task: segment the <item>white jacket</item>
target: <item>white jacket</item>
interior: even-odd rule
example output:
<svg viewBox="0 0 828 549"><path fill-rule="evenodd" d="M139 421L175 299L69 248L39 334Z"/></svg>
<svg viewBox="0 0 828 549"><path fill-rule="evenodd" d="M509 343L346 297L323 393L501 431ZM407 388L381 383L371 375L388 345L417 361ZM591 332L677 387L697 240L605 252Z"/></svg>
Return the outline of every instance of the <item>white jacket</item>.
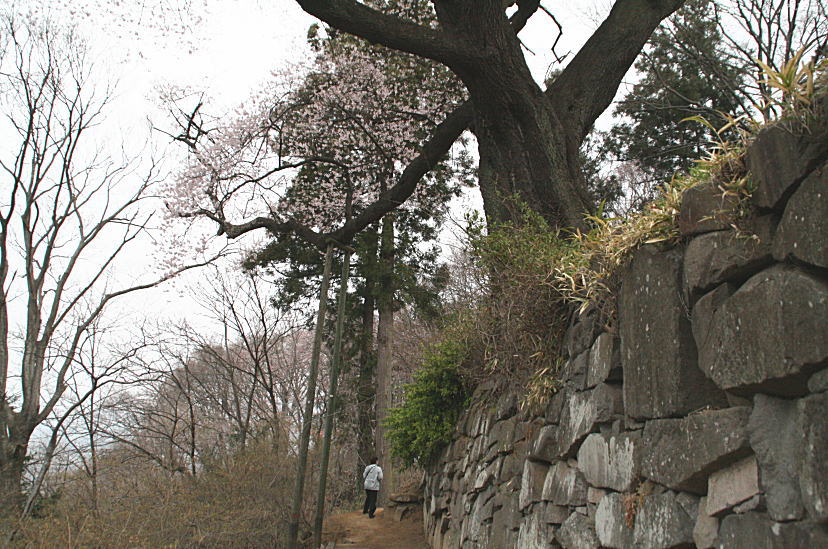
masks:
<svg viewBox="0 0 828 549"><path fill-rule="evenodd" d="M377 464L369 464L365 469L363 473L364 483L364 488L367 490L380 490L380 481L382 481L383 477L382 469Z"/></svg>

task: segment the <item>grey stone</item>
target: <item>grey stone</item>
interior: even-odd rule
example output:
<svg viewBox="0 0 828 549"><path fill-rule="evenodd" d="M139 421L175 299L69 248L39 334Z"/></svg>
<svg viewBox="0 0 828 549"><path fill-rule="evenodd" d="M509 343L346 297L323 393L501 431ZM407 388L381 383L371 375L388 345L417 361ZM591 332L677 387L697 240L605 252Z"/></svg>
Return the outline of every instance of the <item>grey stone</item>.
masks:
<svg viewBox="0 0 828 549"><path fill-rule="evenodd" d="M751 456L711 474L708 480L707 505L706 514L715 516L751 498L759 493L758 472L758 466L755 456Z"/></svg>
<svg viewBox="0 0 828 549"><path fill-rule="evenodd" d="M600 326L597 320L597 311L592 308L580 314L577 314L572 325L570 326L565 335L565 344L570 358L574 357L586 350L589 349L593 341L600 331Z"/></svg>
<svg viewBox="0 0 828 549"><path fill-rule="evenodd" d="M720 306L713 316L709 329L710 336L699 350L699 363L702 369L720 387L739 395L747 395L760 392L785 396L797 396L805 393L807 380L811 373L828 359L828 285L814 276L785 265L775 265L751 278L736 292Z"/></svg>
<svg viewBox="0 0 828 549"><path fill-rule="evenodd" d="M572 391L565 388L555 393L550 400L545 412L545 417L548 423L558 424L561 419L563 408L565 404L571 396Z"/></svg>
<svg viewBox="0 0 828 549"><path fill-rule="evenodd" d="M706 345L711 335L710 331L710 327L713 316L722 304L736 291L737 287L734 284L726 283L719 286L698 299L692 309L692 330L695 341L698 348L702 348Z"/></svg>
<svg viewBox="0 0 828 549"><path fill-rule="evenodd" d="M595 529L601 545L613 549L624 549L632 546L633 538L633 529L626 524L626 508L623 494L609 493L601 499L596 510L595 519Z"/></svg>
<svg viewBox="0 0 828 549"><path fill-rule="evenodd" d="M803 503L811 518L820 522L828 522L828 458L828 406L828 393L820 393L800 400L798 406L803 428L803 459L800 477L800 486Z"/></svg>
<svg viewBox="0 0 828 549"><path fill-rule="evenodd" d="M828 529L827 525L807 522L778 523L771 521L766 514L754 512L729 515L722 520L716 547L722 549L810 549L828 547Z"/></svg>
<svg viewBox="0 0 828 549"><path fill-rule="evenodd" d="M761 494L757 494L747 500L734 506L732 510L736 513L744 513L752 511L766 511L767 509L765 497Z"/></svg>
<svg viewBox="0 0 828 549"><path fill-rule="evenodd" d="M784 123L767 127L760 131L747 153L746 163L753 178L758 184L752 195L752 201L761 208L780 208L796 187L808 174L828 158L828 145L824 142L814 142L803 130L793 130Z"/></svg>
<svg viewBox="0 0 828 549"><path fill-rule="evenodd" d="M581 445L578 454L578 466L592 486L607 488L622 492L630 490L639 476L640 464L640 433L624 434L606 436L595 433L588 436Z"/></svg>
<svg viewBox="0 0 828 549"><path fill-rule="evenodd" d="M596 488L592 486L587 486L587 499L588 507L597 505L603 497L607 494L607 490Z"/></svg>
<svg viewBox="0 0 828 549"><path fill-rule="evenodd" d="M643 432L641 472L644 477L671 488L702 494L706 493L708 476L715 471L748 456L750 452L746 429L750 408L738 407L697 413L682 419L654 420L647 422Z"/></svg>
<svg viewBox="0 0 828 549"><path fill-rule="evenodd" d="M770 221L757 224L763 228L758 234L750 235L733 230L710 233L698 236L688 243L684 258L684 279L688 296L693 300L702 293L725 281L741 281L772 262L771 245L772 234ZM765 221L772 216L764 216Z"/></svg>
<svg viewBox="0 0 828 549"><path fill-rule="evenodd" d="M531 459L546 461L551 463L556 457L558 441L558 432L561 428L557 425L545 425L540 430L530 453Z"/></svg>
<svg viewBox="0 0 828 549"><path fill-rule="evenodd" d="M578 446L583 439L597 428L598 424L610 422L623 412L622 396L621 389L607 384L602 384L589 391L575 393L566 403L563 410L560 425L555 434L557 438L554 446L550 448L551 454L545 457L550 461L554 459L572 457L576 454Z"/></svg>
<svg viewBox="0 0 828 549"><path fill-rule="evenodd" d="M562 369L560 376L561 381L567 386L574 390L582 390L586 388L587 371L589 362L589 352L588 350L581 353L567 361Z"/></svg>
<svg viewBox="0 0 828 549"><path fill-rule="evenodd" d="M551 503L547 503L544 509L544 521L550 524L561 524L567 519L570 513L568 506L556 505Z"/></svg>
<svg viewBox="0 0 828 549"><path fill-rule="evenodd" d="M661 253L652 246L644 246L636 252L623 279L619 300L619 327L624 380L624 400L626 414L637 419L679 416L708 405L721 406L725 404L724 394L697 368L695 347L682 296L681 275L682 254L679 249Z"/></svg>
<svg viewBox="0 0 828 549"><path fill-rule="evenodd" d="M809 175L788 202L781 220L773 245L773 253L776 260L783 261L791 258L824 268L828 268L828 246L825 239L828 234L828 165L824 164L820 168Z"/></svg>
<svg viewBox="0 0 828 549"><path fill-rule="evenodd" d="M699 504L699 510L693 532L693 539L698 549L708 549L714 547L718 534L719 519L708 515L704 511L706 508L706 498L702 498Z"/></svg>
<svg viewBox="0 0 828 549"><path fill-rule="evenodd" d="M587 516L581 514L576 512L571 515L562 525L560 529L557 533L557 538L561 545L566 549L598 549L600 544L593 525Z"/></svg>
<svg viewBox="0 0 828 549"><path fill-rule="evenodd" d="M634 546L638 549L662 549L692 547L693 541L693 530L695 523L695 517L690 517L677 499L675 493L669 491L656 495L647 496L636 513L634 531Z"/></svg>
<svg viewBox="0 0 828 549"><path fill-rule="evenodd" d="M773 520L780 521L800 519L804 512L799 485L799 474L802 458L802 431L796 402L776 398L761 394L757 394L754 399L754 405L748 424L748 432L750 444L756 455L759 465L759 482L766 495L768 513Z"/></svg>
<svg viewBox="0 0 828 549"><path fill-rule="evenodd" d="M683 191L678 219L678 228L682 235L689 235L729 228L735 216L734 211L738 205L738 198L732 193L727 193L714 182L710 181L690 188Z"/></svg>
<svg viewBox="0 0 828 549"><path fill-rule="evenodd" d="M508 392L499 397L495 414L495 419L499 421L510 418L516 414L518 408L517 395L513 392Z"/></svg>
<svg viewBox="0 0 828 549"><path fill-rule="evenodd" d="M540 513L534 513L525 516L521 523L517 537L517 542L516 547L531 549L547 549L549 546L548 535L547 533L549 526L543 521Z"/></svg>
<svg viewBox="0 0 828 549"><path fill-rule="evenodd" d="M550 467L543 486L542 499L556 505L578 506L587 504L587 485L583 475L578 469L569 466L564 461L558 461Z"/></svg>
<svg viewBox="0 0 828 549"><path fill-rule="evenodd" d="M598 336L593 344L589 354L589 362L586 379L586 387L591 388L605 381L619 381L622 376L622 371L620 361L620 340L609 333L605 332Z"/></svg>
<svg viewBox="0 0 828 549"><path fill-rule="evenodd" d="M818 392L823 392L828 391L828 367L812 375L808 382L807 386L809 391L813 393Z"/></svg>
<svg viewBox="0 0 828 549"><path fill-rule="evenodd" d="M525 460L519 496L519 509L522 510L532 503L540 501L548 468L547 464L530 460Z"/></svg>

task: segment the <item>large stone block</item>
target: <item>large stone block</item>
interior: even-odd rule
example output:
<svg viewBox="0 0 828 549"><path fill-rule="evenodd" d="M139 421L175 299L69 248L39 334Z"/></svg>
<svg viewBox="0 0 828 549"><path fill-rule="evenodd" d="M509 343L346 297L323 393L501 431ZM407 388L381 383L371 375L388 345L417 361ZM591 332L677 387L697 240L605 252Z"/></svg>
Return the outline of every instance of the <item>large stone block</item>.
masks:
<svg viewBox="0 0 828 549"><path fill-rule="evenodd" d="M661 494L646 497L636 513L634 531L634 548L639 549L664 549L692 547L693 541L693 530L695 523L695 516L690 516L679 498L674 492L668 491Z"/></svg>
<svg viewBox="0 0 828 549"><path fill-rule="evenodd" d="M517 544L514 546L529 549L548 549L550 546L550 534L549 536L550 527L543 520L540 513L534 513L526 515L521 523L517 537Z"/></svg>
<svg viewBox="0 0 828 549"><path fill-rule="evenodd" d="M698 549L709 549L714 547L718 534L719 520L715 517L707 515L705 511L706 507L706 498L701 498L699 505L699 510L693 532L694 543Z"/></svg>
<svg viewBox="0 0 828 549"><path fill-rule="evenodd" d="M626 524L626 508L623 494L609 493L602 498L597 507L595 515L595 529L601 545L613 549L626 549L633 546L633 529Z"/></svg>
<svg viewBox="0 0 828 549"><path fill-rule="evenodd" d="M803 459L800 477L800 485L803 502L808 513L813 519L822 522L828 522L828 456L828 409L828 393L820 393L800 400L798 408L801 418L803 430Z"/></svg>
<svg viewBox="0 0 828 549"><path fill-rule="evenodd" d="M704 295L696 302L692 309L692 332L698 348L704 347L707 343L711 335L710 328L713 316L718 309L736 290L736 286L730 283L725 283Z"/></svg>
<svg viewBox="0 0 828 549"><path fill-rule="evenodd" d="M734 211L738 205L738 198L732 193L728 193L715 182L710 181L685 190L681 198L681 203L678 218L678 227L682 235L689 235L719 230L728 229L733 222L735 216Z"/></svg>
<svg viewBox="0 0 828 549"><path fill-rule="evenodd" d="M750 278L737 292L721 304L711 320L708 331L710 335L700 349L699 363L703 371L720 387L736 394L747 395L759 392L788 396L796 396L806 393L808 376L828 359L828 285L817 277L787 265L776 265Z"/></svg>
<svg viewBox="0 0 828 549"><path fill-rule="evenodd" d="M571 467L565 462L559 461L550 467L543 486L542 499L555 505L580 506L587 504L587 484L582 473L578 469Z"/></svg>
<svg viewBox="0 0 828 549"><path fill-rule="evenodd" d="M696 348L682 296L681 276L682 255L679 249L662 252L651 246L645 246L636 253L623 279L619 302L619 327L624 380L624 402L626 414L636 419L679 416L708 405L721 406L726 404L726 398L696 366Z"/></svg>
<svg viewBox="0 0 828 549"><path fill-rule="evenodd" d="M640 462L640 433L603 435L596 433L589 435L580 446L578 453L578 466L591 486L607 488L621 492L630 490L639 476Z"/></svg>
<svg viewBox="0 0 828 549"><path fill-rule="evenodd" d="M622 373L620 357L620 340L609 333L605 332L598 336L593 344L589 354L589 361L586 379L586 387L591 388L606 381L620 381L622 377Z"/></svg>
<svg viewBox="0 0 828 549"><path fill-rule="evenodd" d="M735 281L740 282L772 262L771 248L773 233L773 221L770 216L764 216L756 222L756 234L750 235L732 230L709 233L696 237L688 244L684 258L684 279L688 296L692 301L704 292L726 281Z"/></svg>
<svg viewBox="0 0 828 549"><path fill-rule="evenodd" d="M810 549L828 547L828 529L826 525L807 522L778 523L771 521L765 513L749 512L750 513L729 515L722 520L716 547L722 549Z"/></svg>
<svg viewBox="0 0 828 549"><path fill-rule="evenodd" d="M558 541L564 549L598 549L600 544L593 525L588 517L577 512L572 514L562 525L556 536Z"/></svg>
<svg viewBox="0 0 828 549"><path fill-rule="evenodd" d="M569 357L573 358L584 351L589 349L593 341L600 331L600 325L597 310L593 309L588 309L582 313L576 314L573 319L573 323L566 332L564 342Z"/></svg>
<svg viewBox="0 0 828 549"><path fill-rule="evenodd" d="M777 231L773 246L774 257L781 262L790 258L828 269L828 245L825 240L828 235L828 165L823 164L820 168L809 175L788 202Z"/></svg>
<svg viewBox="0 0 828 549"><path fill-rule="evenodd" d="M570 389L579 391L586 388L586 383L589 360L589 349L568 360L564 365L561 371L560 378L561 382Z"/></svg>
<svg viewBox="0 0 828 549"><path fill-rule="evenodd" d="M757 187L752 196L753 203L762 208L780 208L800 182L828 158L828 143L823 139L814 140L803 129L793 129L787 124L778 124L764 128L757 136L747 153L746 163L753 178L757 183Z"/></svg>
<svg viewBox="0 0 828 549"><path fill-rule="evenodd" d="M764 490L769 515L773 520L780 521L792 520L801 518L804 512L799 484L800 471L802 459L802 429L796 402L758 394L754 397L754 404L748 424L749 440L758 460L760 487Z"/></svg>
<svg viewBox="0 0 828 549"><path fill-rule="evenodd" d="M750 455L746 427L750 410L746 406L727 409L701 412L682 419L653 420L646 423L642 438L642 456L641 471L643 476L671 488L703 494L707 491L707 479L711 473Z"/></svg>
<svg viewBox="0 0 828 549"><path fill-rule="evenodd" d="M736 505L752 498L760 492L758 480L758 466L755 456L751 456L713 473L709 477L706 504L706 514L714 516L720 514Z"/></svg>
<svg viewBox="0 0 828 549"><path fill-rule="evenodd" d="M591 432L597 429L598 424L610 422L623 412L622 393L620 388L606 384L602 384L591 390L574 394L565 405L562 415L561 423L556 433L557 438L554 453L556 458L566 458L574 456L581 441Z"/></svg>
<svg viewBox="0 0 828 549"><path fill-rule="evenodd" d="M548 464L529 460L525 460L524 465L523 474L521 480L521 486L519 494L519 507L521 511L534 502L540 501L546 476L548 469Z"/></svg>

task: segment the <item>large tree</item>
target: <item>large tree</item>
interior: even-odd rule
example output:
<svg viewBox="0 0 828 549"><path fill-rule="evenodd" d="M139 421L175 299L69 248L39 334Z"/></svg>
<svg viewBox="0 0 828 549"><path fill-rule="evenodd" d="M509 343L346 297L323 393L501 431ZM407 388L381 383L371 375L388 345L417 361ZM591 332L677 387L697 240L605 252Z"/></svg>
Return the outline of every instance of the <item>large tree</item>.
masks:
<svg viewBox="0 0 828 549"><path fill-rule="evenodd" d="M433 0L438 23L431 26L423 26L403 17L385 13L355 0L296 0L303 9L334 27L376 43L431 59L446 65L462 80L469 92L471 104L457 112L477 136L480 155L479 183L488 219L497 220L509 217L506 200L516 194L547 218L553 226L584 228L583 214L592 209L580 168L579 147L596 119L609 105L622 78L657 25L682 4L682 0L618 0L605 20L554 81L544 91L534 80L527 65L517 35L531 16L542 10L539 0L506 1L502 0ZM507 7L517 4L517 10L507 17Z"/></svg>

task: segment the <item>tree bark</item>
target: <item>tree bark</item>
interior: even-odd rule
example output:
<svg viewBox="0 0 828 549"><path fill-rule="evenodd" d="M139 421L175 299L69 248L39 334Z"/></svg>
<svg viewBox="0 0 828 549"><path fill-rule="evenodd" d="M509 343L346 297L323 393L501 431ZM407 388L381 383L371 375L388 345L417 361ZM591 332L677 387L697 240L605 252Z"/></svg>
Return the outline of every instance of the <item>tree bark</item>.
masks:
<svg viewBox="0 0 828 549"><path fill-rule="evenodd" d="M319 300L319 305L315 330L310 370L308 374L308 381L305 407L302 419L302 427L297 462L297 467L288 528L288 549L296 549L298 541L299 524L304 494L304 487L307 468L307 458L314 411L319 359L321 352L322 338L327 307L328 290L331 269L333 245L329 244L326 252L322 280L320 285Z"/></svg>
<svg viewBox="0 0 828 549"><path fill-rule="evenodd" d="M394 266L395 257L394 242L394 214L387 214L383 219L380 247L380 286L378 294L377 358L376 401L376 445L378 461L383 468L384 478L382 483L378 501L383 501L393 488L393 469L390 462L390 454L384 422L390 404L392 363L392 336L394 320Z"/></svg>
<svg viewBox="0 0 828 549"><path fill-rule="evenodd" d="M374 225L365 232L365 251L361 256L361 269L364 279L359 358L359 372L357 396L358 432L358 457L354 476L355 484L361 493L362 472L375 454L374 443L375 401L376 397L375 380L376 358L374 347L374 335L376 303L375 295L376 289L377 259L379 235Z"/></svg>

